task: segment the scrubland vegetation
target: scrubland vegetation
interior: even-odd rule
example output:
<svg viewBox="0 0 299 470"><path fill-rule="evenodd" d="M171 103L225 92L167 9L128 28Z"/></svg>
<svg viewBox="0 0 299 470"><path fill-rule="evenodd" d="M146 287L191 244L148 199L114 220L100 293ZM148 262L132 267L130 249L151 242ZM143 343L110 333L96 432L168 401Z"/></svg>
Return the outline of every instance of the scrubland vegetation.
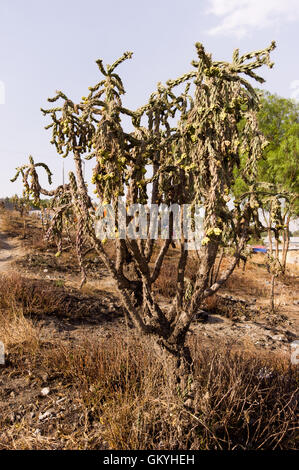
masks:
<svg viewBox="0 0 299 470"><path fill-rule="evenodd" d="M0 449L296 449L298 433L297 419L299 374L297 366L290 364L290 349L283 350L284 342L273 342L266 347L254 344L249 334L242 337L232 338L225 333L236 325L251 325L253 313L254 321L265 324L272 331L296 330L296 314L288 315L294 300L298 279L291 266L291 275L281 279L284 287L277 299L277 312L269 318L268 303L264 301L269 287L260 280L270 278L259 255L249 260L245 272L239 267L223 291L235 299L259 298L255 313L242 303L234 302L227 304L225 295L210 298L204 307L209 319L198 321L188 337L188 342L192 355L196 388L192 409L186 407L184 398L170 388L165 364L152 353L152 344L150 339L141 343L134 329L126 322L104 267L97 266L97 271L102 271L102 278L92 280L79 292L80 274L69 261L76 255L70 248L57 260L54 255L56 247L42 244L40 221L34 217L28 217L26 236L23 240L21 217L18 213L1 211L2 233L11 234L15 229L15 236L3 239L13 250L18 249L18 264L11 262L9 270L0 275L0 336L7 350L6 365L0 369L1 396ZM172 250L155 287L157 295L166 303L173 295L174 270L170 267L176 256L176 249ZM204 329L212 319L225 319L229 323L219 336L210 338L204 335ZM192 261L186 272L192 277L193 268ZM54 260L56 264L46 264L46 260ZM211 323L210 334L217 326ZM101 290L101 284L111 287L107 289ZM22 243L15 248L14 242ZM240 319L245 313L247 319Z"/></svg>
<svg viewBox="0 0 299 470"><path fill-rule="evenodd" d="M110 66L96 60L101 78L77 104L62 91L47 100L54 106L42 110L58 156L73 158L73 169L61 186L49 190L41 185L39 171L45 172L50 187L53 176L49 167L30 155L28 163L20 162L12 182L21 177L24 189L23 198L15 197L11 208L0 207L0 338L6 349L6 361L0 372L0 448L7 449L295 449L298 444L298 368L289 353L298 330L298 270L287 263L291 223L298 215L298 175L299 109L296 104L259 91L250 82L264 83L264 79L255 72L263 66L272 68L271 55L276 46L274 40L267 48L241 55L238 49L234 50L231 62L215 61L198 42L191 70L159 87L137 111L126 108L121 101L126 89L116 69L133 56L127 51ZM154 237L147 225L144 238L129 236L132 223L139 235L142 228L141 213L160 207L157 221L166 207L181 207L178 222L181 232L177 240L174 235L174 212L169 213L167 237ZM185 249L196 220L197 208L202 212L202 227L194 250ZM269 253L256 255L250 247L265 234L270 238ZM113 236L98 228L100 223L105 225L110 209L117 215L111 226ZM85 174L85 162L92 164L93 199ZM124 236L120 232L120 199L124 206ZM29 214L31 207L40 208L41 220ZM187 230L182 207L190 208ZM123 123L129 119L133 130L129 133ZM283 248L279 257L280 240Z"/></svg>

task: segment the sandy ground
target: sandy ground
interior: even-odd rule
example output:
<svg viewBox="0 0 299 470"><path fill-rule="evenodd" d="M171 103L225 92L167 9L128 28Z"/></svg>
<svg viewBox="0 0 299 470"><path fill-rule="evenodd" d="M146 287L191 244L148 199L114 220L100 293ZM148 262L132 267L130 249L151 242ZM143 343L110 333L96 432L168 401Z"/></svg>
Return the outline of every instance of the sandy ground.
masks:
<svg viewBox="0 0 299 470"><path fill-rule="evenodd" d="M258 349L279 350L289 353L291 343L299 337L299 308L298 303L299 293L293 292L291 287L277 281L276 291L277 295L276 301L279 306L279 313L285 317L284 321L274 323L264 315L260 315L261 310L267 305L268 298L248 290L248 286L240 284L237 293L234 288L227 287L219 292L220 299L226 299L230 302L240 301L240 308L242 308L242 302L247 302L246 308L249 315L240 315L238 319L234 318L227 318L221 313L210 311L203 322L195 320L190 330L190 335L196 334L205 342L216 341L221 338L228 342L237 343L242 348L249 344ZM102 318L91 318L78 322L70 318L66 319L48 316L39 320L39 325L43 332L42 336L58 338L65 340L76 341L87 336L90 338L109 335L114 328L124 328L124 319L114 314L120 307L115 290L113 280L109 277L105 268L101 266L100 279L96 279L91 276L83 289L82 294L98 296L103 305L100 314ZM80 283L79 273L71 272L58 272L53 268L33 270L30 266L14 264L31 251L25 248L21 240L0 234L0 272L18 271L28 278L63 281L65 286L77 288ZM167 306L169 301L160 298L161 305ZM265 280L265 293L268 289L267 280ZM241 271L237 276L244 276Z"/></svg>
<svg viewBox="0 0 299 470"><path fill-rule="evenodd" d="M18 371L7 365L0 375L0 407L4 425L0 426L0 448L58 449L72 447L70 436L76 435L79 429L86 428L86 413L75 387L64 386L59 375L49 376L48 371L38 365L33 368L28 355L25 359L22 371ZM267 303L268 286L263 269L250 265L243 274L241 268L237 270L230 285L223 289L219 295L220 302L237 303L234 308L245 313L235 318L228 318L223 314L207 310L204 319L195 319L190 329L189 336L195 335L205 347L226 343L231 344L245 351L270 351L291 358L291 343L299 337L298 293L293 291L295 283L291 281L289 285L278 282L276 287L280 313L284 314L285 319L277 323L269 321L266 315L261 313ZM84 318L77 319L72 316L42 315L32 319L35 328L38 332L41 350L46 354L57 344L79 346L87 340L92 343L102 338L111 338L116 331L125 336L129 331L120 307L112 280L102 265L96 271L96 276L90 276L80 295L86 296L90 302L93 297L99 304L93 313ZM0 234L0 270L1 274L15 271L27 278L59 283L71 288L79 298L80 273L71 264L69 269L62 270L46 263L54 257L51 253L41 255L45 260L45 265L38 264L35 268L27 259L33 256L29 243L26 249L22 240ZM9 362L19 354L18 343L8 348ZM96 434L101 423L96 422L87 425L93 430L88 432ZM169 308L169 299L159 298L162 308ZM59 429L59 439L55 433L56 425ZM263 284L263 291L258 291L259 284ZM86 440L87 448L91 444ZM64 262L60 258L58 263Z"/></svg>
<svg viewBox="0 0 299 470"><path fill-rule="evenodd" d="M22 245L21 241L15 238L9 238L4 235L0 233L0 272L5 272L10 271L15 269L15 266L13 264L17 259L25 255L26 251Z"/></svg>

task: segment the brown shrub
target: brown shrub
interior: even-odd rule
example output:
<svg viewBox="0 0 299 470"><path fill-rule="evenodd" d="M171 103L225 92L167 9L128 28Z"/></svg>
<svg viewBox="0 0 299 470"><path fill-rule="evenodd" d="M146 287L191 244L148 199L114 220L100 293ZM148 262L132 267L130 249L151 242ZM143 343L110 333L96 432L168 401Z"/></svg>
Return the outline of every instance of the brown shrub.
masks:
<svg viewBox="0 0 299 470"><path fill-rule="evenodd" d="M1 212L1 218L0 227L2 232L11 237L22 236L24 235L24 221L23 219L17 211L3 210Z"/></svg>
<svg viewBox="0 0 299 470"><path fill-rule="evenodd" d="M296 410L298 403L298 369L290 365L287 357L271 353L257 354L249 349L241 351L221 344L205 349L196 340L191 341L195 370L195 384L196 392L193 413L184 408L180 397L168 388L167 372L153 355L150 343L141 343L134 335L121 335L91 343L87 341L77 346L61 345L44 352L41 366L51 375L62 377L64 387L72 386L76 391L78 399L86 417L85 438L89 449L100 449L104 448L125 450L140 449L160 450L169 449L294 449L296 445ZM77 436L71 441L73 448L82 446L81 438Z"/></svg>
<svg viewBox="0 0 299 470"><path fill-rule="evenodd" d="M218 298L216 295L212 295L212 296L206 298L204 302L204 306L205 310L210 311L215 311L217 308L219 304L218 303Z"/></svg>
<svg viewBox="0 0 299 470"><path fill-rule="evenodd" d="M154 284L154 288L155 292L167 298L172 298L175 296L177 289L176 281L177 277L177 260L174 255L173 250L169 255L165 260L162 266L160 274L158 278ZM185 273L185 277L187 281L194 281L196 273L198 269L198 264L199 262L196 256L189 255L188 259ZM178 254L176 251L175 255L178 256Z"/></svg>
<svg viewBox="0 0 299 470"><path fill-rule="evenodd" d="M39 317L45 315L54 315L58 317L66 317L75 320L91 318L93 322L110 321L122 315L122 309L119 305L115 303L115 298L105 292L105 296L91 295L87 295L73 288L66 288L62 281L47 281L36 279L25 278L16 273L9 273L11 274L0 275L0 311L8 316L17 312L27 316Z"/></svg>
<svg viewBox="0 0 299 470"><path fill-rule="evenodd" d="M4 312L8 314L20 311L25 315L30 314L36 315L41 314L47 314L59 311L63 308L63 291L48 283L38 280L24 278L16 273L12 273L8 274L0 274L0 311Z"/></svg>

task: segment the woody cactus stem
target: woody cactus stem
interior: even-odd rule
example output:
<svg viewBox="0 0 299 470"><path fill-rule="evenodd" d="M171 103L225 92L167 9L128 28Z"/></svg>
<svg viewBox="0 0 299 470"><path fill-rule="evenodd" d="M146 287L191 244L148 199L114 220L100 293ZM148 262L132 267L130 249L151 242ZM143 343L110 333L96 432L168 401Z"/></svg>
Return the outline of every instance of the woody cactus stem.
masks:
<svg viewBox="0 0 299 470"><path fill-rule="evenodd" d="M269 55L276 45L273 41L268 48L240 56L238 49L234 52L232 62L214 61L201 44L196 44L197 59L192 62L193 70L174 80L170 80L164 85L160 83L145 105L134 111L123 107L122 96L125 92L122 81L116 70L124 61L132 57L132 53L127 52L110 66L104 66L100 59L96 63L103 77L77 105L60 91L49 101L57 103L55 107L41 111L52 120L46 128L52 130L52 142L63 157L73 156L76 172L69 175L70 182L50 193L40 187L34 165L21 167L25 187L33 191L35 198L44 193L53 197L56 214L53 219L52 232L57 225L60 214L71 214L76 227L78 257L84 280L82 246L87 242L93 247L113 277L121 299L128 315L140 334L153 338L157 353L166 357L172 371L172 381L179 385L182 397L188 396L192 366L190 353L186 344L186 335L197 311L204 299L218 291L234 270L250 236L260 230L256 178L257 162L267 144L258 127L257 114L259 107L259 98L252 85L239 74L264 82L254 71L264 65L272 66ZM172 245L173 230L171 217L169 237L161 243L148 235L147 240L115 239L116 261L107 254L103 240L98 239L95 232L95 212L82 171L83 158L94 162L92 182L100 202L116 205L118 198L123 197L127 204L191 204L193 210L196 203L202 207L204 214L204 235L197 274L190 285L185 285L185 275L188 258L184 236L180 241L180 252L176 272L177 293L173 301L172 308L166 311L157 302L154 292L154 284L159 278L164 261ZM232 210L228 204L241 154L245 155L246 164L242 175L251 191L235 200ZM219 251L227 247L234 253L228 268L210 286L209 279ZM124 130L121 119L125 116L130 118L134 129L130 134ZM129 276L127 269L131 258L134 276ZM177 92L177 85L186 85L184 92ZM34 177L31 186L27 181L29 172ZM151 166L151 178L145 175ZM127 225L132 219L131 215L126 218Z"/></svg>

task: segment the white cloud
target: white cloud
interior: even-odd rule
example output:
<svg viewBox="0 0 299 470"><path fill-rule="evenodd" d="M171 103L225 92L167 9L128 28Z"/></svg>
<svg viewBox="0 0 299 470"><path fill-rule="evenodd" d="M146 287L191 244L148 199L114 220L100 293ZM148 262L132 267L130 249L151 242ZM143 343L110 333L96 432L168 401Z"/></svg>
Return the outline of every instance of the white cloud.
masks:
<svg viewBox="0 0 299 470"><path fill-rule="evenodd" d="M228 34L240 37L247 35L249 31L271 27L283 22L289 22L299 19L299 9L298 0L209 0L209 7L207 12L220 18L220 24L209 30L210 35Z"/></svg>

